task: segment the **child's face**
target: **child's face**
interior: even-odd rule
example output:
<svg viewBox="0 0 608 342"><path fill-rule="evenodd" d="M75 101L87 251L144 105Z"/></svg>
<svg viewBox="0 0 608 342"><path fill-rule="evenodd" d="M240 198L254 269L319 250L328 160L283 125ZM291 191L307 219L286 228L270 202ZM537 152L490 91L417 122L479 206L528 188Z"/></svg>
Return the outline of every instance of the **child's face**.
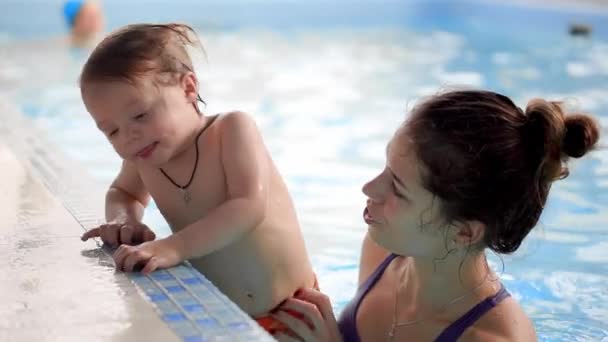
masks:
<svg viewBox="0 0 608 342"><path fill-rule="evenodd" d="M121 158L140 164L145 164L159 167L165 164L177 153L184 143L184 139L191 133L193 115L198 119L197 114L192 104L192 99L184 91L183 87L179 84L172 86L159 85L155 86L151 78L143 79L135 85L124 81L109 81L93 82L83 85L82 92L83 102L100 130L107 138Z"/></svg>

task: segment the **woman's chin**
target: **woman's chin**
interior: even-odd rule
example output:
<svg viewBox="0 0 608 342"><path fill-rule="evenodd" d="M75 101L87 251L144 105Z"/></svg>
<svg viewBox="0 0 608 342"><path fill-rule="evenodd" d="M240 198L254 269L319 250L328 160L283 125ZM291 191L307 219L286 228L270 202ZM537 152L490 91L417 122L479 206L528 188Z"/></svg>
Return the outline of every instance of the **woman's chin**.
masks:
<svg viewBox="0 0 608 342"><path fill-rule="evenodd" d="M379 245L384 246L383 240L384 240L381 229L374 225L368 225L368 233L371 239Z"/></svg>

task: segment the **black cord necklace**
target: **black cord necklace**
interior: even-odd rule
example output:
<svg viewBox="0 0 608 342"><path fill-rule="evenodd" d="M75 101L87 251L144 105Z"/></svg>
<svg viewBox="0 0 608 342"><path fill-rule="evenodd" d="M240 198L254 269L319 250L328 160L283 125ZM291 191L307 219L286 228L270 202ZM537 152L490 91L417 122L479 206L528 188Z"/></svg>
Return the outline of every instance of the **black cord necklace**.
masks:
<svg viewBox="0 0 608 342"><path fill-rule="evenodd" d="M183 199L186 204L190 203L191 198L191 194L187 189L191 184L197 169L199 157L198 139L213 122L218 116L213 116L209 121L207 125L199 132L195 138L195 147L196 155L193 170L190 177L188 181L184 186L180 185L173 180L162 168L159 168L162 174L175 186L179 189L182 194Z"/></svg>

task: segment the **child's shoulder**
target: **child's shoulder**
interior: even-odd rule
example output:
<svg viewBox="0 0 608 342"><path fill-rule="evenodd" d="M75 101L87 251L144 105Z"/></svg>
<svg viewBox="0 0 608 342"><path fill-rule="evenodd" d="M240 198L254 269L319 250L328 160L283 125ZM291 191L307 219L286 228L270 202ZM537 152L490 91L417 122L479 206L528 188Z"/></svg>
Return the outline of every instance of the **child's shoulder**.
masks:
<svg viewBox="0 0 608 342"><path fill-rule="evenodd" d="M218 115L219 127L218 127L220 143L224 152L233 153L236 151L243 151L244 146L255 149L263 146L263 139L259 130L252 116L242 111L233 111L219 114Z"/></svg>
<svg viewBox="0 0 608 342"><path fill-rule="evenodd" d="M233 111L222 113L217 115L217 121L220 121L219 130L224 131L233 132L241 130L257 130L257 126L253 117L249 114L245 112L241 111Z"/></svg>
<svg viewBox="0 0 608 342"><path fill-rule="evenodd" d="M226 124L238 124L242 122L254 122L254 121L253 117L249 114L243 111L231 111L229 112L221 113L217 115L219 120Z"/></svg>

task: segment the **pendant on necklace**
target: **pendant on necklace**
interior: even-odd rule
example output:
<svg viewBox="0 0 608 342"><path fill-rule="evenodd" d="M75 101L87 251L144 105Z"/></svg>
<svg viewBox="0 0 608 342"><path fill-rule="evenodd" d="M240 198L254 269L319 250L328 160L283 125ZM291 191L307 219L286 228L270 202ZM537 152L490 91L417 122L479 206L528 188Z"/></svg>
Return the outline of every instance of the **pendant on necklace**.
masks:
<svg viewBox="0 0 608 342"><path fill-rule="evenodd" d="M191 196L188 190L183 188L180 188L184 202L187 204L190 202L191 198Z"/></svg>
<svg viewBox="0 0 608 342"><path fill-rule="evenodd" d="M395 324L393 323L390 330L389 329L388 336L388 341L391 342L393 341L395 333Z"/></svg>

